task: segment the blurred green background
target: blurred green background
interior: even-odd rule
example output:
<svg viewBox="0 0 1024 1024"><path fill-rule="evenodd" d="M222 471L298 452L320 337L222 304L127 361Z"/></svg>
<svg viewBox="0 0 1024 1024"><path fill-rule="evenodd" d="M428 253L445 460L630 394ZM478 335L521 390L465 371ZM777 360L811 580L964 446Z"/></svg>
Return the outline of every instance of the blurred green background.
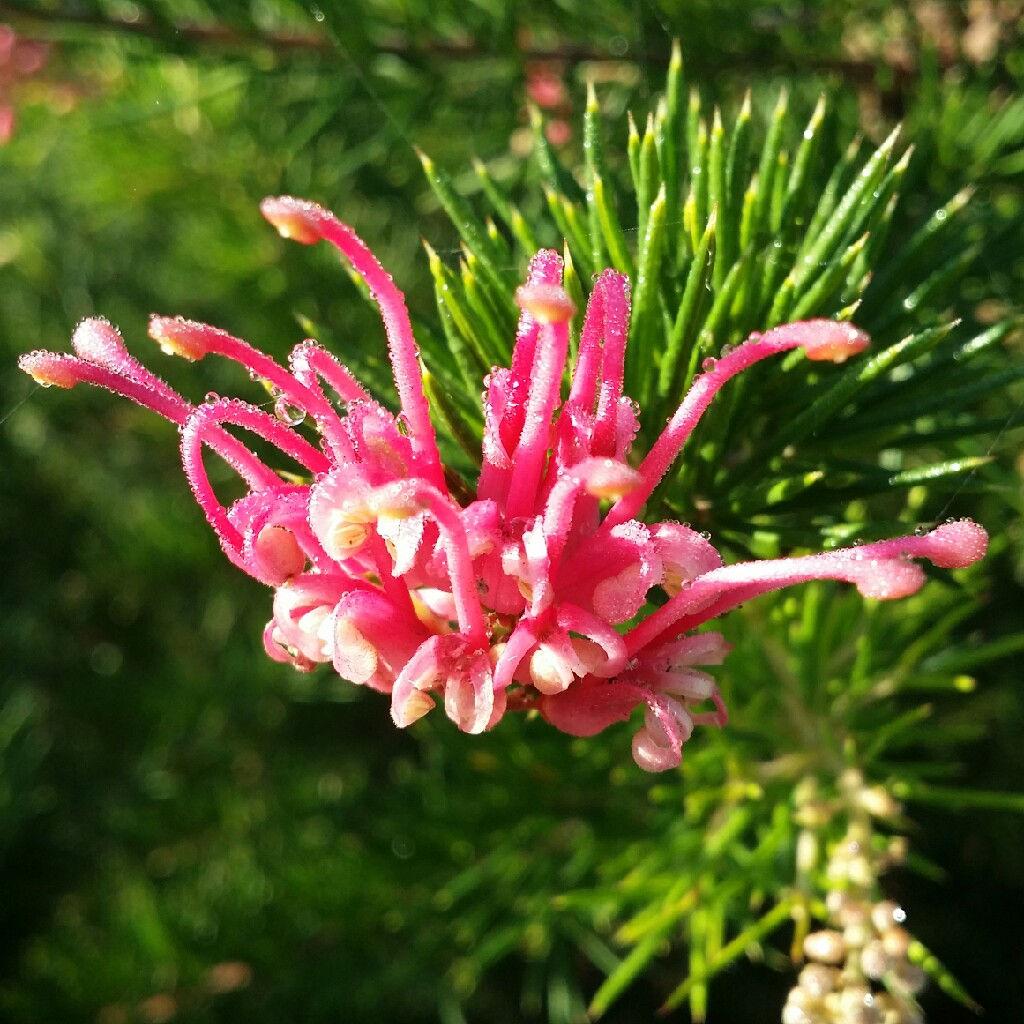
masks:
<svg viewBox="0 0 1024 1024"><path fill-rule="evenodd" d="M334 343L387 381L379 323L328 253L282 244L257 213L260 197L285 192L323 201L358 230L407 292L415 323L437 319L420 237L454 260L459 240L423 178L413 145L431 154L473 196L473 155L528 193L527 83L560 83L550 114L571 132L558 146L578 153L586 80L594 80L623 147L626 107L644 108L663 82L672 38L680 38L688 77L732 109L749 85L766 105L784 82L805 117L823 88L833 95L842 130L878 140L898 117L919 149L908 204L930 210L970 182L978 254L961 283L961 303L981 324L1021 309L1024 46L1018 4L560 0L556 3L436 0L164 2L0 2L0 21L49 46L45 65L29 76L0 71L0 99L17 110L12 137L0 150L0 441L3 586L0 596L0 1016L13 1022L62 1021L576 1021L609 967L616 884L638 846L654 841L685 789L658 788L632 766L625 730L583 744L532 721L509 721L487 737L466 737L429 718L412 735L394 731L383 700L322 673L301 676L263 657L260 640L270 595L225 563L178 469L174 429L127 404L88 390L43 393L14 367L17 354L38 347L63 349L78 319L101 314L120 326L134 351L196 401L207 391L259 395L223 365L182 366L147 351L145 320L152 311L211 321L282 357L303 334L297 318L328 324ZM965 983L992 1021L1017 1020L1024 961L1021 821L996 811L915 812L912 847L942 871L897 873L895 894L912 908L915 931ZM970 703L952 702L961 785L1018 790L1024 774L1019 658L993 661ZM989 628L1019 631L1019 473L1004 455L1000 489L988 507L1008 538L991 565ZM776 1022L790 978L763 965L734 967L711 986L711 1021ZM685 972L685 955L667 951L605 1019L646 1021ZM971 1013L934 990L925 999L931 1021L973 1020ZM997 410L1003 452L1019 437L1019 397ZM565 894L601 891L582 915Z"/></svg>

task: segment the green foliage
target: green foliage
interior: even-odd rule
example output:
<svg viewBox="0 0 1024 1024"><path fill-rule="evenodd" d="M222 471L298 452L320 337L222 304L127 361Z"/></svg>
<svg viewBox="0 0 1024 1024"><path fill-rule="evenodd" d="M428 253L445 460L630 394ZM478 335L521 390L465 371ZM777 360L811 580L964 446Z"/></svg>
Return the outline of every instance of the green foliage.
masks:
<svg viewBox="0 0 1024 1024"><path fill-rule="evenodd" d="M981 414L979 400L1020 379L1019 367L1006 368L1003 345L1016 325L1010 318L974 335L948 321L964 272L977 262L979 246L965 246L954 225L968 198L962 191L916 227L908 225L898 202L913 150L897 151L898 129L867 154L857 142L844 148L823 96L803 128L781 91L756 151L750 94L727 131L718 107L708 112L695 89L685 107L682 59L675 50L664 97L657 100L641 138L631 127L632 162L620 141L618 167L611 169L596 89L590 87L584 121L581 182L572 173L573 150L560 157L546 140L540 114L533 109L534 161L516 168L516 178L503 184L478 164L482 205L505 228L505 236L480 231L480 214L455 192L451 178L423 157L429 183L462 239L464 256L456 272L431 255L437 303L445 328L444 342L425 351L432 366L446 363L449 351L476 355L452 386L466 391L451 402L470 410L481 373L509 360L517 311L510 297L536 238L558 245L552 226L564 237L573 265L585 279L610 264L634 280L626 388L643 410L638 450L648 448L702 366L754 331L803 317L851 317L874 335L882 351L838 374L796 358L739 384L723 409L714 409L676 473L663 482L647 514L698 521L741 551L751 552L750 525L756 525L763 552L794 544L813 544L815 528L836 537L888 533L913 487L918 506L938 507L988 462L988 456L969 456L970 438L991 432L994 422ZM514 202L509 192L541 185L546 207ZM857 519L836 519L857 500ZM824 475L821 466L843 467ZM474 427L463 417L463 434Z"/></svg>
<svg viewBox="0 0 1024 1024"><path fill-rule="evenodd" d="M1012 454L1019 435L1022 100L1006 90L1019 50L949 75L926 63L900 135L854 108L849 88L811 73L830 64L888 103L899 71L850 58L841 37L869 29L896 37L913 21L910 4L830 4L718 2L391 3L301 4L93 2L3 5L58 46L0 157L0 319L5 561L0 637L7 670L0 705L0 868L4 872L0 1012L8 1020L152 1021L171 1007L179 1020L583 1021L648 1019L663 1004L722 1021L777 1021L783 994L742 963L749 956L790 971L789 951L825 913L829 859L854 826L867 829L881 890L905 901L920 962L944 991L1003 1020L1017 1010L1009 967L1020 910L1021 723L1018 561L1024 500ZM268 600L225 566L177 474L173 431L95 393L41 394L12 369L17 352L62 346L76 319L101 312L122 325L132 347L150 310L207 318L280 355L306 332L327 341L388 402L392 387L376 320L325 255L280 245L255 214L259 197L276 191L312 196L354 224L409 294L437 420L450 428L450 460L468 480L477 472L481 378L507 358L514 332L513 290L538 244L564 249L578 306L593 272L610 265L632 276L634 293L629 392L643 403L643 451L705 359L773 321L817 315L850 317L875 337L872 352L841 369L785 360L734 384L650 509L706 528L736 557L889 534L905 525L972 513L998 538L980 573L943 574L899 608L823 585L744 606L723 624L736 648L718 675L733 722L692 740L681 772L652 780L631 765L625 729L576 742L526 718L473 738L430 719L399 735L380 700L327 675L295 676L259 654ZM574 139L551 143L546 118L525 109L523 68L546 56L568 82ZM222 368L171 366L143 355L188 393L259 389ZM929 1020L964 1020L955 1006L932 1000ZM424 186L412 140L431 156Z"/></svg>

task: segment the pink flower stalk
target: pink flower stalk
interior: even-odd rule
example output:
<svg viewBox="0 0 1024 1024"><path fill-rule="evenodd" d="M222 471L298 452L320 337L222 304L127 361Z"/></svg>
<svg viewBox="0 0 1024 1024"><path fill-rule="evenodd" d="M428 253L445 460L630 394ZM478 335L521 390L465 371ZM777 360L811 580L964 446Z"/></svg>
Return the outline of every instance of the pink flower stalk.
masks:
<svg viewBox="0 0 1024 1024"><path fill-rule="evenodd" d="M698 666L719 664L730 648L719 632L695 630L752 597L815 578L849 581L867 598L905 597L923 585L923 572L910 558L925 558L944 568L966 567L984 556L988 535L968 519L947 523L927 533L805 556L726 565L708 539L683 524L641 522L640 512L716 394L732 377L762 359L797 348L810 359L840 362L864 349L869 339L852 325L824 320L788 324L749 338L696 378L656 443L643 459L631 459L638 415L622 387L629 304L629 281L610 269L598 276L586 313L568 395L560 394L574 308L562 286L562 262L552 250L538 252L515 299L522 310L510 367L494 369L485 382L483 462L475 500L461 505L447 487L404 297L363 242L333 215L311 203L285 197L264 200L261 211L283 235L307 244L326 239L366 281L382 313L401 411L397 418L374 401L336 358L311 340L296 346L286 367L221 329L179 318L153 316L149 333L166 351L194 360L219 354L267 381L277 396L274 415L242 400L215 398L195 407L131 357L116 330L102 319L85 320L73 335L74 356L40 351L22 357L21 366L43 385L99 384L179 424L184 468L193 492L232 563L275 589L273 616L263 636L268 654L303 671L327 662L347 680L390 694L393 720L404 728L439 704L460 729L474 734L493 727L506 711L536 709L550 724L574 736L590 736L644 708L632 751L639 767L656 772L680 765L682 746L698 724L725 725L726 711L712 676ZM230 464L250 489L226 508L211 485L203 460L208 448ZM286 457L288 475L265 464L229 427L254 433ZM652 612L647 599L659 588L666 599ZM303 421L320 437L317 446L299 428Z"/></svg>

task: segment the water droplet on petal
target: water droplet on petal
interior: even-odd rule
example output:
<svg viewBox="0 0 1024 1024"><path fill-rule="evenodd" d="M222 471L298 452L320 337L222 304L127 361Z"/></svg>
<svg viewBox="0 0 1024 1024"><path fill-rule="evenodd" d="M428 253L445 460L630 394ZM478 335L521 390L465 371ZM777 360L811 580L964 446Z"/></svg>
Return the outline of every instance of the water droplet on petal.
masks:
<svg viewBox="0 0 1024 1024"><path fill-rule="evenodd" d="M289 401L283 396L279 396L276 400L274 406L274 413L277 419L286 425L292 427L300 425L306 417L306 413L305 409L298 405Z"/></svg>
<svg viewBox="0 0 1024 1024"><path fill-rule="evenodd" d="M714 370L717 364L717 360L713 357L708 357L703 360L701 365L703 370L706 372L710 372Z"/></svg>

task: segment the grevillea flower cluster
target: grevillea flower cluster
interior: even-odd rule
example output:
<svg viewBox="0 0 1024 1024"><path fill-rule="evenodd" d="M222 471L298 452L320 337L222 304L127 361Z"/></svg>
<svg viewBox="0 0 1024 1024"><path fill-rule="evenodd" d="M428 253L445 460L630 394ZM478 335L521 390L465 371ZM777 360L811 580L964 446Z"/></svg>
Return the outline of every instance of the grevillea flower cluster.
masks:
<svg viewBox="0 0 1024 1024"><path fill-rule="evenodd" d="M679 765L683 745L697 724L725 725L727 713L713 678L701 667L720 663L730 648L721 634L700 627L752 597L807 580L850 581L867 597L887 599L910 595L924 582L916 556L946 568L969 566L986 551L987 534L971 521L949 522L927 533L805 556L726 565L707 537L677 522L644 523L640 513L719 389L744 369L769 356L800 348L809 359L841 362L865 348L868 337L852 325L824 320L793 323L754 336L704 368L648 453L640 459L631 448L639 426L636 407L622 390L630 305L629 281L610 269L598 275L586 310L567 396L561 393L574 307L562 286L563 263L554 251L537 252L515 297L521 312L510 367L494 369L485 381L482 466L473 500L456 500L440 457L404 296L352 229L315 204L284 196L264 200L261 212L283 235L309 245L323 239L336 247L365 281L381 311L401 410L396 417L372 398L336 357L312 340L297 344L286 367L222 329L176 317L153 316L149 332L165 351L193 360L222 355L266 381L277 397L274 413L238 399L213 397L193 406L131 356L114 328L101 318L83 321L73 337L74 355L38 351L22 357L21 366L42 384L70 387L82 381L103 386L165 416L180 427L182 460L193 493L232 563L274 589L273 614L263 638L269 656L304 671L328 662L343 679L389 694L394 723L405 728L439 704L459 729L473 734L490 729L509 711L534 709L550 724L573 736L591 736L643 709L632 751L638 766L656 772ZM211 485L203 459L207 448L228 462L249 488L246 495L225 508ZM259 458L230 427L257 435L301 468L285 473Z"/></svg>

